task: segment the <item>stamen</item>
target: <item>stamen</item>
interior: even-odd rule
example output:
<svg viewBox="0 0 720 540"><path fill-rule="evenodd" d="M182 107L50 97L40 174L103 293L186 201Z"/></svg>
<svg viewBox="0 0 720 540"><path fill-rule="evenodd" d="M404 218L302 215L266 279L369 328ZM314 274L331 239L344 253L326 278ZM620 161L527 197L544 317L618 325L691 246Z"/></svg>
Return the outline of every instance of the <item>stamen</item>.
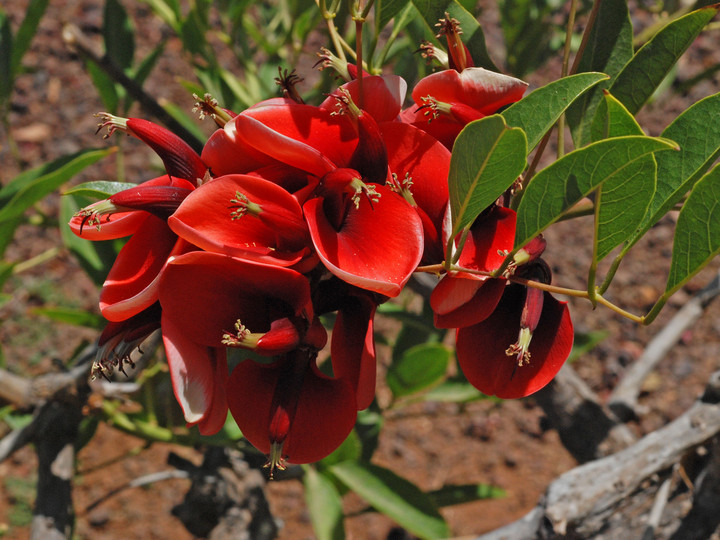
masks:
<svg viewBox="0 0 720 540"><path fill-rule="evenodd" d="M208 117L212 118L218 126L222 128L228 122L232 120L232 117L218 105L218 101L212 97L210 93L206 93L201 99L197 94L193 94L193 98L197 101L192 110L193 112L198 114L199 119L202 120Z"/></svg>
<svg viewBox="0 0 720 540"><path fill-rule="evenodd" d="M252 215L259 215L262 211L262 207L255 203L250 202L248 197L237 190L235 193L235 197L229 201L234 204L228 207L230 209L234 209L230 214L232 220L237 220L249 213Z"/></svg>
<svg viewBox="0 0 720 540"><path fill-rule="evenodd" d="M270 468L269 474L270 480L274 479L274 474L275 468L282 471L286 470L285 458L282 454L283 442L272 442L269 456L267 461L264 465L264 468Z"/></svg>
<svg viewBox="0 0 720 540"><path fill-rule="evenodd" d="M517 366L521 367L530 363L531 355L529 351L529 348L532 337L532 333L529 328L521 328L520 331L518 341L510 346L506 351L506 356L516 356L517 360Z"/></svg>
<svg viewBox="0 0 720 540"><path fill-rule="evenodd" d="M275 78L275 82L283 89L283 97L291 99L297 103L302 104L304 103L295 86L304 80L304 79L297 75L294 69L289 72L286 68L283 72L282 67L278 66L279 77Z"/></svg>
<svg viewBox="0 0 720 540"><path fill-rule="evenodd" d="M228 346L241 346L244 342L246 338L251 332L243 325L239 319L235 323L236 334L235 335L228 333L223 334L221 343Z"/></svg>
<svg viewBox="0 0 720 540"><path fill-rule="evenodd" d="M127 119L125 118L119 117L106 112L101 112L96 114L93 116L101 118L103 122L99 124L96 134L100 132L103 128L107 128L108 132L102 137L105 139L109 138L116 130L119 130L128 133Z"/></svg>

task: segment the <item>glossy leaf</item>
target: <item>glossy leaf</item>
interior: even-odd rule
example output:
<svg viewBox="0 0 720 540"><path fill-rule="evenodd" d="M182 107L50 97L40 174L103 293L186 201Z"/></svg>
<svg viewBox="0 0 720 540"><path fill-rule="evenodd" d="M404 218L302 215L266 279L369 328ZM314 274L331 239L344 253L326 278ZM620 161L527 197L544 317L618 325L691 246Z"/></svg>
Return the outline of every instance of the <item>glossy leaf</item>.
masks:
<svg viewBox="0 0 720 540"><path fill-rule="evenodd" d="M321 462L323 466L329 466L346 461L355 461L361 459L362 449L362 443L356 431L354 429L338 448L329 455L322 459Z"/></svg>
<svg viewBox="0 0 720 540"><path fill-rule="evenodd" d="M699 271L713 258L720 253L720 165L718 165L697 182L693 188L678 217L674 241L671 266L666 288L667 293L671 293L677 290Z"/></svg>
<svg viewBox="0 0 720 540"><path fill-rule="evenodd" d="M314 468L309 466L304 468L305 472L303 479L306 502L315 534L318 540L341 540L345 538L342 503L341 496L331 479Z"/></svg>
<svg viewBox="0 0 720 540"><path fill-rule="evenodd" d="M463 31L462 40L468 48L473 59L476 67L482 67L494 71L500 71L489 57L485 41L485 37L481 27L475 16L471 13L457 0L412 0L414 5L426 23L433 35L437 32L435 25L447 11L450 16L458 20Z"/></svg>
<svg viewBox="0 0 720 540"><path fill-rule="evenodd" d="M63 193L63 195L80 195L82 196L101 199L108 198L114 194L127 189L138 186L134 183L129 183L106 181L91 181L73 187Z"/></svg>
<svg viewBox="0 0 720 540"><path fill-rule="evenodd" d="M568 107L600 82L608 80L608 76L602 73L581 73L554 81L534 91L502 112L504 118L509 126L521 128L525 132L527 139L527 150L531 151L540 141L547 131L553 126Z"/></svg>
<svg viewBox="0 0 720 540"><path fill-rule="evenodd" d="M625 105L631 114L637 113L650 97L680 57L695 39L703 28L716 14L720 8L717 4L699 9L675 20L665 26L633 56L618 75L610 88L610 92Z"/></svg>
<svg viewBox="0 0 720 540"><path fill-rule="evenodd" d="M413 484L387 469L369 463L345 462L332 467L330 471L339 481L354 491L363 499L377 510L391 518L410 532L422 538L446 538L451 535L449 529L430 497Z"/></svg>
<svg viewBox="0 0 720 540"><path fill-rule="evenodd" d="M480 500L502 498L506 496L506 491L499 487L488 484L463 484L461 485L448 485L436 490L430 491L428 494L438 507L450 506Z"/></svg>
<svg viewBox="0 0 720 540"><path fill-rule="evenodd" d="M50 193L56 190L73 176L85 168L115 151L114 148L95 150L84 150L73 155L64 157L22 174L17 177L0 191L0 223L13 219L21 215L34 204Z"/></svg>
<svg viewBox="0 0 720 540"><path fill-rule="evenodd" d="M625 246L625 251L634 244L687 193L694 183L705 173L720 154L720 122L708 122L708 118L717 118L720 113L720 92L696 103L682 113L665 129L661 135L676 142L680 148L680 152L668 152L657 155L657 183L656 190L646 215L637 231Z"/></svg>
<svg viewBox="0 0 720 540"><path fill-rule="evenodd" d="M117 112L121 94L124 95L125 93L124 89L115 83L105 71L92 61L88 60L85 64L85 68L92 80L96 90L102 101L106 111L111 112Z"/></svg>
<svg viewBox="0 0 720 540"><path fill-rule="evenodd" d="M518 208L516 235L516 248L520 248L558 219L567 210L609 179L616 175L625 175L637 160L644 156L657 151L676 148L674 143L665 139L639 136L627 136L600 141L570 153L538 173L527 187Z"/></svg>
<svg viewBox="0 0 720 540"><path fill-rule="evenodd" d="M451 354L451 350L441 344L421 344L408 350L398 359L391 364L386 375L386 381L395 398L415 393L435 384L445 377Z"/></svg>
<svg viewBox="0 0 720 540"><path fill-rule="evenodd" d="M473 222L480 213L491 204L511 186L522 172L526 165L526 137L521 129L508 127L501 115L492 115L470 123L459 134L453 149L448 180L450 197L453 237L462 229Z"/></svg>
<svg viewBox="0 0 720 540"><path fill-rule="evenodd" d="M616 175L607 180L598 190L595 199L596 211L593 262L594 264L606 257L611 251L633 235L645 215L655 191L656 183L657 167L654 155L647 155L637 160L621 175ZM606 94L604 100L599 107L592 127L593 141L628 135L644 135L643 131L634 118L621 103L610 94Z"/></svg>
<svg viewBox="0 0 720 540"><path fill-rule="evenodd" d="M132 22L122 4L117 0L105 0L104 13L103 36L107 56L119 67L124 70L128 69L132 66L135 49L135 32Z"/></svg>
<svg viewBox="0 0 720 540"><path fill-rule="evenodd" d="M600 5L599 11L589 37L587 46L578 65L578 72L602 72L607 74L610 78L584 94L568 109L566 117L571 130L575 146L578 148L590 142L590 128L596 109L602 98L601 90L606 89L633 55L633 31L626 0L604 0Z"/></svg>

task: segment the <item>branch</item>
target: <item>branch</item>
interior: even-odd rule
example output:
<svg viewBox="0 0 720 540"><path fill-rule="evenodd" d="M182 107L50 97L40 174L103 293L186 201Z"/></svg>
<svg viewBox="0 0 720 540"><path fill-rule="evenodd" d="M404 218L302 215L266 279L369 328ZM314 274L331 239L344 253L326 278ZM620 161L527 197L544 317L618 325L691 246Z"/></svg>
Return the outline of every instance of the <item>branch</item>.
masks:
<svg viewBox="0 0 720 540"><path fill-rule="evenodd" d="M627 420L637 417L638 399L643 382L681 337L683 333L700 318L711 301L720 294L720 272L713 280L709 283L681 308L669 322L653 339L648 345L641 357L627 370L609 398L609 406L620 419Z"/></svg>
<svg viewBox="0 0 720 540"><path fill-rule="evenodd" d="M570 365L566 364L552 382L534 395L536 402L540 405L553 428L557 430L563 444L578 462L583 463L614 453L634 443L636 439L628 427L619 422L611 410L601 404L597 396L575 372Z"/></svg>
<svg viewBox="0 0 720 540"><path fill-rule="evenodd" d="M690 451L701 445L706 444L720 433L720 370L712 375L703 395L694 405L681 416L666 426L647 435L637 443L613 455L582 465L563 474L549 485L545 495L535 508L522 519L498 530L479 537L476 540L498 540L502 538L542 538L573 533L585 539L607 525L607 520L621 501L632 496L643 482L668 469Z"/></svg>

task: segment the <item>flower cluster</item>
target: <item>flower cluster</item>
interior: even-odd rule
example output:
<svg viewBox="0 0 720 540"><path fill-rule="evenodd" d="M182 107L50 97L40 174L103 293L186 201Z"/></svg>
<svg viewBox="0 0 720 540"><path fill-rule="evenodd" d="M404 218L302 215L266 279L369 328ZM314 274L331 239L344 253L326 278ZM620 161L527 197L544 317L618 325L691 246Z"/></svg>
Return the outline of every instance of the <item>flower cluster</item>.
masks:
<svg viewBox="0 0 720 540"><path fill-rule="evenodd" d="M318 106L304 104L297 94L294 74L279 77L285 96L264 101L238 114L221 108L207 95L197 107L219 125L199 155L168 130L144 120L103 115L103 126L131 134L151 146L162 158L167 174L118 193L79 212L69 224L75 233L91 240L130 237L114 263L100 294L100 311L110 322L101 338L96 374L124 366L132 349L153 330L161 328L175 394L188 423L208 435L220 430L229 410L247 439L268 456L271 469L282 468L285 459L298 464L319 460L337 448L354 426L357 412L369 406L375 395L376 376L373 319L378 304L398 295L419 266L442 264L449 241L459 253L456 267L442 278L430 299L438 328L457 328L457 358L468 380L485 393L517 398L535 392L553 378L570 352L573 333L567 307L545 292L508 281L511 275L549 284L549 270L540 257L545 243L540 237L523 250L502 279L486 275L499 267L514 243L515 213L498 202L485 210L462 238L450 239L448 176L453 141L465 124L522 98L527 84L511 77L473 67L467 51L454 43L458 30L446 21L449 48L448 67L421 80L411 92L414 104L402 111L407 85L400 77L361 75L353 65L341 65L346 82ZM335 313L330 346L333 377L322 373L315 362L329 335L318 317ZM233 347L255 353L228 372L227 351ZM337 59L325 52L321 64L337 66Z"/></svg>

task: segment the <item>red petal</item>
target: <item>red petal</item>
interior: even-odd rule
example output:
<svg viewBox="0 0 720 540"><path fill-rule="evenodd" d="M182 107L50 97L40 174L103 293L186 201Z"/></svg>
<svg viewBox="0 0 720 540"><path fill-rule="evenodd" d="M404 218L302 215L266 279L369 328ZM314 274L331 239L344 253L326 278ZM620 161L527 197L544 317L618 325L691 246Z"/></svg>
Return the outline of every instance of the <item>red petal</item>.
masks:
<svg viewBox="0 0 720 540"><path fill-rule="evenodd" d="M167 317L163 316L162 323L163 337L174 394L183 411L186 422L190 425L198 424L200 431L203 435L211 435L218 432L225 423L228 410L226 391L228 372L225 349L200 346L187 339L183 332L174 325Z"/></svg>
<svg viewBox="0 0 720 540"><path fill-rule="evenodd" d="M239 318L250 332L268 332L273 321L284 317L303 316L312 319L312 309L308 280L295 271L280 267L260 264L213 253L203 252L192 252L173 259L162 273L159 289L159 298L165 315L195 343L212 347L220 345L224 333L232 333L236 322Z"/></svg>
<svg viewBox="0 0 720 540"><path fill-rule="evenodd" d="M210 137L204 146L201 158L208 166L215 176L237 173L246 173L278 162L263 153L245 144L238 137L235 122L231 121L226 123L223 129L216 130Z"/></svg>
<svg viewBox="0 0 720 540"><path fill-rule="evenodd" d="M503 106L517 101L521 99L528 85L519 79L480 68L465 68L461 74L454 70L446 70L434 73L420 80L411 94L416 104L421 105L423 97L430 95L438 101L448 103L462 103L469 106L486 115L491 114Z"/></svg>
<svg viewBox="0 0 720 540"><path fill-rule="evenodd" d="M360 98L358 90L358 80L353 80L340 86L349 92L354 103L373 117L378 123L395 120L399 113L407 91L407 83L401 77L394 75L386 75L384 76L364 76L362 82L364 98L360 107ZM337 110L337 97L342 96L338 88L318 107L333 112Z"/></svg>
<svg viewBox="0 0 720 540"><path fill-rule="evenodd" d="M195 190L168 220L168 224L178 235L204 250L267 263L289 266L298 262L310 244L309 237L300 206L295 198L281 187L264 179L247 175L228 175L214 179ZM237 191L243 194L252 202L260 205L268 214L272 214L284 223L270 226L262 219L253 215L245 215L237 219L232 219L232 205Z"/></svg>
<svg viewBox="0 0 720 540"><path fill-rule="evenodd" d="M529 350L531 355L529 365L518 366L515 357L506 355L505 350L517 341L525 295L522 285L507 286L503 298L493 314L482 322L476 325L459 329L457 333L457 356L460 366L468 381L484 393L506 399L523 397L538 391L553 379L571 352L573 340L573 327L566 302L556 301L549 293L545 293L543 312L538 326L533 335Z"/></svg>
<svg viewBox="0 0 720 540"><path fill-rule="evenodd" d="M356 399L348 381L329 378L320 373L312 359L297 387L297 403L292 412L288 432L283 444L283 455L292 463L308 463L320 460L332 452L342 443L354 426L356 415ZM257 448L266 454L270 452L270 424L273 402L277 387L284 370L292 369L284 358L271 365L261 365L247 359L233 370L228 383L228 397L230 410L244 436Z"/></svg>
<svg viewBox="0 0 720 540"><path fill-rule="evenodd" d="M100 309L104 317L111 321L120 321L138 313L157 301L157 278L172 252L177 246L177 237L162 219L150 215L140 228L130 239L119 253L107 277L100 295Z"/></svg>
<svg viewBox="0 0 720 540"><path fill-rule="evenodd" d="M506 285L504 279L490 279L482 280L453 277L447 274L438 284L431 295L430 302L434 312L434 323L437 328L458 328L474 325L490 316L495 309L503 294Z"/></svg>
<svg viewBox="0 0 720 540"><path fill-rule="evenodd" d="M359 209L349 208L339 231L334 229L324 212L322 198L310 199L303 208L313 242L319 257L331 273L350 284L391 297L397 296L416 268L422 255L423 245L422 223L414 209L401 197L384 186L375 186L381 198L371 207L369 202L361 197Z"/></svg>
<svg viewBox="0 0 720 540"><path fill-rule="evenodd" d="M148 217L147 212L137 211L132 211L128 212L120 212L101 217L100 227L87 223L87 217L76 214L69 222L69 227L74 234L82 238L93 241L117 239L132 235L139 229ZM85 208L89 211L95 206L106 203L103 201L99 201Z"/></svg>
<svg viewBox="0 0 720 540"><path fill-rule="evenodd" d="M492 271L499 268L505 258L505 253L511 250L514 244L516 223L516 211L503 207L493 206L486 215L481 215L471 227L470 232L458 261L459 266L476 270L487 271ZM481 277L469 274L462 274L468 277L477 279Z"/></svg>

